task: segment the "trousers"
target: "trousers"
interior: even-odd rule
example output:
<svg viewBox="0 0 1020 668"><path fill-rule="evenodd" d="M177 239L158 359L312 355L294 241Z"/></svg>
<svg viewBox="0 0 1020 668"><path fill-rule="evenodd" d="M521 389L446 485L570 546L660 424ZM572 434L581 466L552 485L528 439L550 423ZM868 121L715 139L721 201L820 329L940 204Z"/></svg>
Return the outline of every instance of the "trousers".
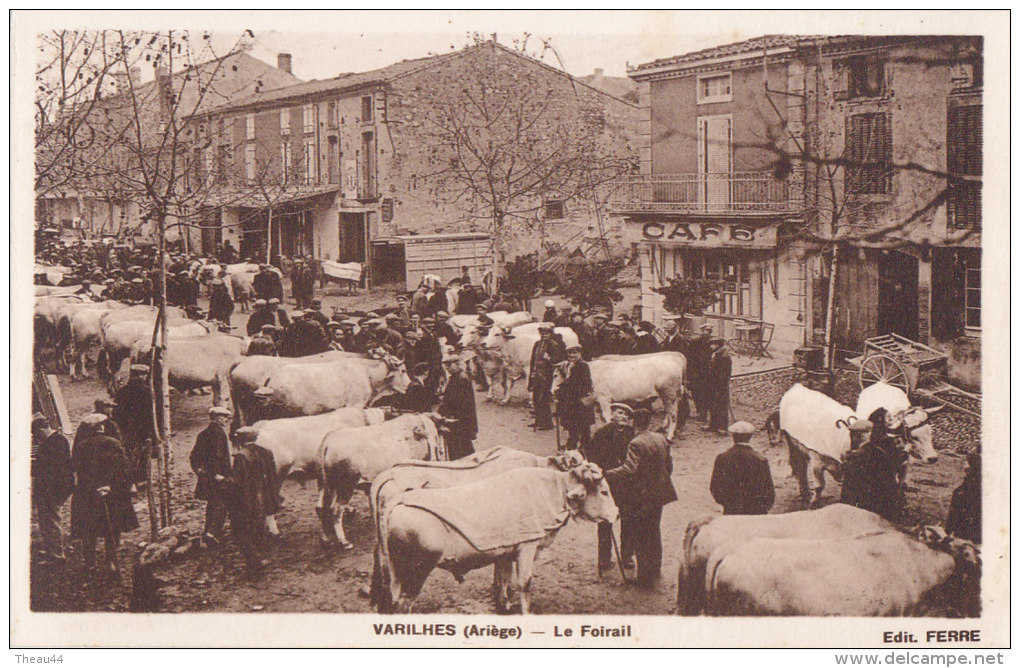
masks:
<svg viewBox="0 0 1020 668"><path fill-rule="evenodd" d="M209 534L217 538L221 538L223 536L225 524L227 517L227 509L226 504L221 500L215 499L207 502L205 518L205 522L204 533Z"/></svg>
<svg viewBox="0 0 1020 668"><path fill-rule="evenodd" d="M551 392L551 381L545 381L540 379L536 379L532 387L532 398L535 414L535 423L537 428L553 428L552 420L551 403L552 399Z"/></svg>
<svg viewBox="0 0 1020 668"><path fill-rule="evenodd" d="M42 539L43 549L48 556L60 559L64 558L63 538L59 520L59 509L61 504L46 500L35 503L37 525Z"/></svg>
<svg viewBox="0 0 1020 668"><path fill-rule="evenodd" d="M652 585L660 575L662 558L661 527L660 529L662 506L652 509L636 509L625 512L621 511L621 550L624 560L628 559L629 554L633 554L637 560L637 579L639 584L646 586Z"/></svg>

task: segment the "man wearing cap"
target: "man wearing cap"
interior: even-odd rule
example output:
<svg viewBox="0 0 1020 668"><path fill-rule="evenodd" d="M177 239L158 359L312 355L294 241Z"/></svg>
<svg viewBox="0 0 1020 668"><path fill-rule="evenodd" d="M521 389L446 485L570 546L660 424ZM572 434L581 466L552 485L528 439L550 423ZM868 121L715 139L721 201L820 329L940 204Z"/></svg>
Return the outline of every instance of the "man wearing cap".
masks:
<svg viewBox="0 0 1020 668"><path fill-rule="evenodd" d="M355 332L355 328L357 324L356 320L350 318L339 321L339 334L333 334L333 342L338 342L344 351L349 352L361 353L365 352L360 339Z"/></svg>
<svg viewBox="0 0 1020 668"><path fill-rule="evenodd" d="M751 447L750 440L755 430L752 424L745 421L739 421L732 424L728 430L733 440L733 446L716 457L710 484L710 491L716 502L723 506L723 514L728 515L756 515L768 513L774 503L775 493L773 480L767 459Z"/></svg>
<svg viewBox="0 0 1020 668"><path fill-rule="evenodd" d="M540 431L553 429L551 406L552 401L551 388L555 366L565 360L565 351L552 336L554 329L552 323L541 322L538 329L541 338L534 344L529 364L528 389L531 392L535 418L534 422L529 425Z"/></svg>
<svg viewBox="0 0 1020 668"><path fill-rule="evenodd" d="M708 418L708 368L712 353L711 341L712 325L704 322L699 328L697 336L690 341L686 352L688 364L687 369L688 382L699 420L704 421Z"/></svg>
<svg viewBox="0 0 1020 668"><path fill-rule="evenodd" d="M238 545L250 572L266 564L259 556L259 546L266 527L272 532L277 533L274 515L280 509L281 499L278 493L279 486L277 481L275 461L271 452L255 443L260 431L254 427L242 427L234 432L232 442L233 446L230 470L231 484L236 491L233 499L228 500L227 506L231 524L231 532Z"/></svg>
<svg viewBox="0 0 1020 668"><path fill-rule="evenodd" d="M732 368L732 362L725 346L725 342L722 338L716 337L711 340L711 355L709 359L704 380L705 392L705 399L709 415L709 423L707 428L721 435L726 435L726 426L729 421L730 396L729 385Z"/></svg>
<svg viewBox="0 0 1020 668"><path fill-rule="evenodd" d="M209 409L210 420L208 426L198 434L189 459L191 467L199 479L194 493L196 499L207 501L205 517L204 536L206 542L215 545L222 540L227 513L227 508L218 485L231 473L230 448L225 428L231 412L223 407L215 406Z"/></svg>
<svg viewBox="0 0 1020 668"><path fill-rule="evenodd" d="M894 440L886 432L886 410L880 407L866 420L855 420L850 427L852 432L859 423L866 422L869 426L859 425L856 430L870 431L867 439L859 448L848 453L842 467L843 478L840 502L873 512L892 522L900 521L904 505L904 496L900 478L907 456Z"/></svg>
<svg viewBox="0 0 1020 668"><path fill-rule="evenodd" d="M123 448L131 464L132 482L139 482L147 478L147 465L146 454L148 450L148 445L157 439L157 429L153 417L153 398L148 376L150 372L149 366L139 364L130 365L129 381L116 393L113 416L123 437ZM163 411L156 411L161 415Z"/></svg>
<svg viewBox="0 0 1020 668"><path fill-rule="evenodd" d="M234 305L223 279L217 278L210 282L209 295L209 305L208 314L210 320L215 320L229 324L234 309Z"/></svg>
<svg viewBox="0 0 1020 668"><path fill-rule="evenodd" d="M561 424L568 433L565 449L587 448L592 440L590 430L594 422L594 392L590 369L587 363L581 359L581 345L572 345L566 348L567 361L562 364L559 372L563 374L564 380L556 391L557 413Z"/></svg>
<svg viewBox="0 0 1020 668"><path fill-rule="evenodd" d="M664 318L664 323L663 327L666 335L660 346L660 350L665 351L674 352L687 353L687 347L683 339L680 328L679 323L681 316L668 316ZM689 365L689 358L688 361L688 377L690 376Z"/></svg>
<svg viewBox="0 0 1020 668"><path fill-rule="evenodd" d="M637 559L637 584L646 587L653 587L661 572L662 549L660 524L663 507L679 498L670 478L673 466L668 443L663 435L650 431L651 413L645 409L636 409L634 413L634 426L636 435L629 444L626 457L622 465L605 471L605 477L612 488L619 487L618 505L621 515L621 552L625 555L634 554Z"/></svg>
<svg viewBox="0 0 1020 668"><path fill-rule="evenodd" d="M621 466L625 460L629 444L634 437L633 420L633 410L628 404L614 403L611 407L611 417L608 423L595 431L588 446L579 448L586 460L595 464L605 471ZM612 538L613 524L603 521L597 524L598 556L598 566L600 571L604 571L612 567ZM621 498L626 496L617 485L610 485L614 500L619 504ZM633 559L632 552L621 555L626 568Z"/></svg>
<svg viewBox="0 0 1020 668"><path fill-rule="evenodd" d="M259 272L253 277L252 282L253 291L258 299L264 299L268 301L273 298L282 301L283 297L283 292L282 283L279 276L272 270L268 264L261 264Z"/></svg>
<svg viewBox="0 0 1020 668"><path fill-rule="evenodd" d="M272 356L278 356L278 350L275 341L275 327L270 324L265 324L257 334L251 338L246 353L249 356L255 355Z"/></svg>
<svg viewBox="0 0 1020 668"><path fill-rule="evenodd" d="M411 299L410 308L411 313L416 314L420 317L425 317L428 313L428 298L427 289L424 284L420 284L414 293Z"/></svg>
<svg viewBox="0 0 1020 668"><path fill-rule="evenodd" d="M393 314L397 317L398 327L402 333L406 332L410 327L411 313L407 296L403 294L399 294L396 299L397 303L397 307Z"/></svg>
<svg viewBox="0 0 1020 668"><path fill-rule="evenodd" d="M435 321L434 334L436 338L444 340L446 344L458 350L460 346L459 336L456 331L449 322L449 314L445 311L441 311L435 314Z"/></svg>
<svg viewBox="0 0 1020 668"><path fill-rule="evenodd" d="M639 333L634 342L633 354L637 355L654 353L659 351L659 345L654 333L654 326L651 322L645 321L641 321L638 325L638 329Z"/></svg>
<svg viewBox="0 0 1020 668"><path fill-rule="evenodd" d="M299 314L287 327L282 337L281 352L283 356L292 357L302 357L317 354L324 351L327 346L326 335L319 323L312 317L313 311L307 308Z"/></svg>
<svg viewBox="0 0 1020 668"><path fill-rule="evenodd" d="M456 354L448 354L442 359L447 375L447 380L438 411L442 416L456 420L450 427L445 439L448 457L451 461L470 455L475 451L473 444L478 432L478 426L473 385L463 372L460 356Z"/></svg>
<svg viewBox="0 0 1020 668"><path fill-rule="evenodd" d="M280 298L273 297L268 300L268 309L269 313L272 318L271 323L276 326L278 332L282 332L286 327L290 325L292 321L286 310L282 307Z"/></svg>
<svg viewBox="0 0 1020 668"><path fill-rule="evenodd" d="M246 324L246 332L249 337L254 336L263 330L263 327L268 324L273 325L272 315L268 312L268 304L266 300L260 299L256 299L253 305L253 309Z"/></svg>
<svg viewBox="0 0 1020 668"><path fill-rule="evenodd" d="M593 342L591 348L591 355L593 359L609 353L612 346L612 340L614 335L612 330L608 325L608 317L605 313L597 312L592 317L593 323Z"/></svg>
<svg viewBox="0 0 1020 668"><path fill-rule="evenodd" d="M395 320L395 316L389 316L373 320L375 327L374 332L377 338L378 342L392 354L394 354L403 347L404 339L394 328L390 326ZM434 324L434 322L431 318L427 318L430 322Z"/></svg>
<svg viewBox="0 0 1020 668"><path fill-rule="evenodd" d="M554 301L550 299L544 302L544 311L542 321L555 324L559 314L555 306Z"/></svg>
<svg viewBox="0 0 1020 668"><path fill-rule="evenodd" d="M592 329L584 320L583 312L577 311L570 314L570 321L568 325L572 331L576 334L579 342L582 348L582 359L589 362L592 358L592 351L594 343L594 333Z"/></svg>
<svg viewBox="0 0 1020 668"><path fill-rule="evenodd" d="M67 439L59 432L53 429L45 415L37 412L32 418L31 483L31 500L42 542L42 550L46 558L63 563L64 557L62 535L60 527L59 510L73 491L74 477L70 449Z"/></svg>
<svg viewBox="0 0 1020 668"><path fill-rule="evenodd" d="M422 329L414 350L414 358L417 363L426 363L429 367L429 373L425 383L426 389L432 393L438 393L443 376L443 348L434 333L435 320L429 316L422 320Z"/></svg>
<svg viewBox="0 0 1020 668"><path fill-rule="evenodd" d="M295 264L291 272L292 293L298 309L304 309L309 307L314 293L314 271L303 260L299 259Z"/></svg>
<svg viewBox="0 0 1020 668"><path fill-rule="evenodd" d="M71 537L83 541L83 554L86 565L91 569L94 565L96 544L99 537L104 537L106 557L105 571L115 573L119 570L117 559L121 532L137 529L139 525L131 500L131 484L130 463L120 443L105 433L105 426L110 420L101 414L90 414L82 421L90 424L89 435L76 445L72 458L76 476L71 506Z"/></svg>
<svg viewBox="0 0 1020 668"><path fill-rule="evenodd" d="M179 304L181 307L196 306L199 294L199 282L186 271L182 271L178 275Z"/></svg>
<svg viewBox="0 0 1020 668"><path fill-rule="evenodd" d="M118 426L113 418L113 414L116 404L114 400L106 397L102 397L94 400L94 412L105 416L110 419L105 425L105 433L109 436L123 443L122 436ZM78 442L78 433L84 424L83 422L75 433L75 442Z"/></svg>

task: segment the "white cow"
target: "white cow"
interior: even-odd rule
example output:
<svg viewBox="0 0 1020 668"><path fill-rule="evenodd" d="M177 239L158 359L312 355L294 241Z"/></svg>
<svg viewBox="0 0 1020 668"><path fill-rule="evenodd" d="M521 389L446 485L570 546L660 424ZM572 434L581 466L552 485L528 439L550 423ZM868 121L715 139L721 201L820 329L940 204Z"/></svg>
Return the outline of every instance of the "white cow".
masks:
<svg viewBox="0 0 1020 668"><path fill-rule="evenodd" d="M460 315L451 318L451 325L461 334L460 345L463 349L473 349L481 342L483 336L482 332L487 328L482 327L479 321L479 316ZM534 322L535 318L531 313L524 311L510 313L502 311L497 311L487 315L492 319L495 326L499 326L513 328L523 324ZM459 318L460 327L453 323L453 318Z"/></svg>
<svg viewBox="0 0 1020 668"><path fill-rule="evenodd" d="M540 323L528 323L511 328L507 327L494 327L477 347L477 358L489 382L489 389L486 396L487 400L493 400L493 389L498 379L503 389L502 406L507 403L514 384L519 379L526 378L529 372L531 355L535 344L540 338L539 329ZM567 347L579 344L575 331L565 327L557 327L553 331L560 335Z"/></svg>
<svg viewBox="0 0 1020 668"><path fill-rule="evenodd" d="M321 524L322 538L325 543L338 543L344 549L353 549L353 545L347 540L342 524L343 516L358 485L369 486L380 473L400 462L413 459L437 461L446 459L447 455L434 417L423 414L406 414L378 425L339 429L329 433L323 440L318 451L318 468L321 473L320 494L317 510Z"/></svg>
<svg viewBox="0 0 1020 668"><path fill-rule="evenodd" d="M887 427L904 441L909 453L917 459L926 463L935 463L939 457L933 446L933 437L932 428L928 421L929 416L933 411L912 406L906 393L901 389L880 382L869 386L862 391L857 401L856 414L858 418L866 419L878 408L884 408L887 412Z"/></svg>
<svg viewBox="0 0 1020 668"><path fill-rule="evenodd" d="M194 337L170 338L167 350L169 385L181 392L208 387L212 389L213 405L219 405L230 396L229 385L230 370L241 358L247 344L246 339L226 334L217 333ZM123 368L133 362L149 363L151 359L150 339L135 342L130 358L124 360L115 385L120 386L127 370Z"/></svg>
<svg viewBox="0 0 1020 668"><path fill-rule="evenodd" d="M100 321L103 315L110 311L125 308L125 305L115 301L106 301L97 303L78 305L69 309L68 322L71 348L74 358L70 371L72 380L81 377L87 378L88 353L94 348L99 347L102 343L100 328Z"/></svg>
<svg viewBox="0 0 1020 668"><path fill-rule="evenodd" d="M641 355L614 355L601 357L589 362L596 401L604 421L608 421L611 414L610 405L615 402L640 402L650 399L660 398L667 419L663 429L668 439L673 439L678 425L678 403L684 396L684 383L687 361L682 353L665 351ZM558 366L554 376L552 389L554 393L565 379L563 366Z"/></svg>

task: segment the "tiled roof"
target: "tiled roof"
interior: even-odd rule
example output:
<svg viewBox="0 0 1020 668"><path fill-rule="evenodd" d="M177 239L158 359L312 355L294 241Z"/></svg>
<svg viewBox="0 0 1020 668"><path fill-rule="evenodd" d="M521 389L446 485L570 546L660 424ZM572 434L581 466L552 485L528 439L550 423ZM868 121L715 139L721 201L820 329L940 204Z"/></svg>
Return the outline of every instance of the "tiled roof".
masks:
<svg viewBox="0 0 1020 668"><path fill-rule="evenodd" d="M630 73L639 73L646 70L650 70L672 65L678 65L716 58L730 56L767 49L774 49L788 47L794 47L802 40L812 39L812 37L796 35L765 35L756 38L701 50L661 59L638 65L630 69Z"/></svg>

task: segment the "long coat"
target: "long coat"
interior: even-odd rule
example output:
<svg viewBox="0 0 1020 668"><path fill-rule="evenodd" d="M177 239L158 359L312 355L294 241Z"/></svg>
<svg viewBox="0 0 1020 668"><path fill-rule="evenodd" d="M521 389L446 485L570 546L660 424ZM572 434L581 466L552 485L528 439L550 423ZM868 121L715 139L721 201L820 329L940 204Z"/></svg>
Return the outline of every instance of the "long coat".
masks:
<svg viewBox="0 0 1020 668"><path fill-rule="evenodd" d="M633 426L624 426L611 422L596 430L592 436L590 444L586 447L582 446L581 453L587 460L599 466L604 472L619 467L624 463L630 443L634 436ZM610 483L611 491L615 500L627 494L619 494L618 485Z"/></svg>
<svg viewBox="0 0 1020 668"><path fill-rule="evenodd" d="M614 490L614 497L622 513L634 513L654 510L677 500L678 496L670 478L673 468L668 442L661 434L646 431L639 434L630 442L624 464L605 472L605 477Z"/></svg>
<svg viewBox="0 0 1020 668"><path fill-rule="evenodd" d="M632 353L636 355L654 353L659 351L659 345L653 334L645 332L636 337Z"/></svg>
<svg viewBox="0 0 1020 668"><path fill-rule="evenodd" d="M93 434L76 446L73 459L76 476L76 481L71 506L71 534L73 538L91 538L105 535L105 518L108 511L112 529L116 532L128 531L140 526L130 499L130 485L129 462L120 443L114 439L101 434ZM105 486L110 487L110 492L105 498L98 495L96 489Z"/></svg>
<svg viewBox="0 0 1020 668"><path fill-rule="evenodd" d="M564 346L554 338L541 339L534 344L529 364L528 389L532 390L536 383L551 383L555 366L564 360L566 356Z"/></svg>
<svg viewBox="0 0 1020 668"><path fill-rule="evenodd" d="M120 432L129 447L140 447L146 438L156 438L156 429L153 417L151 391L146 380L136 378L128 383L117 392L115 399L116 405L113 411L113 418L117 423Z"/></svg>
<svg viewBox="0 0 1020 668"><path fill-rule="evenodd" d="M59 505L64 503L73 490L74 478L70 449L67 439L59 432L55 431L40 442L34 450L31 463L32 497L34 501Z"/></svg>
<svg viewBox="0 0 1020 668"><path fill-rule="evenodd" d="M475 403L474 390L470 380L462 374L458 373L450 376L437 412L446 417L458 420L451 427L446 439L448 456L450 460L459 459L474 452L473 441L476 437L478 432L478 424Z"/></svg>
<svg viewBox="0 0 1020 668"><path fill-rule="evenodd" d="M571 431L579 428L590 427L594 422L594 410L593 405L585 406L582 400L593 392L593 387L590 368L586 361L580 360L575 363L567 363L566 376L557 391L557 410L561 423L567 429Z"/></svg>
<svg viewBox="0 0 1020 668"><path fill-rule="evenodd" d="M732 360L724 348L713 353L708 362L705 379L706 395L710 403L729 403L729 385L732 369Z"/></svg>
<svg viewBox="0 0 1020 668"><path fill-rule="evenodd" d="M872 441L849 453L843 466L843 480L840 502L876 513L888 520L894 522L898 521L903 510L904 502L902 490L898 480L899 474L906 458L905 454L889 442L885 447Z"/></svg>
<svg viewBox="0 0 1020 668"><path fill-rule="evenodd" d="M190 463L192 470L199 476L195 492L195 498L202 500L212 500L216 491L214 476L219 475L226 477L231 474L231 455L227 436L223 428L218 425L210 423L196 438L195 445L190 455Z"/></svg>
<svg viewBox="0 0 1020 668"><path fill-rule="evenodd" d="M743 514L750 515L767 513L774 503L774 485L767 459L746 444L737 444L717 456L713 470L710 487L713 498L724 508L724 514Z"/></svg>
<svg viewBox="0 0 1020 668"><path fill-rule="evenodd" d="M209 307L208 312L210 320L217 320L228 323L232 314L235 306L225 285L214 285L210 287Z"/></svg>
<svg viewBox="0 0 1020 668"><path fill-rule="evenodd" d="M254 276L252 280L252 285L256 298L268 300L272 298L276 298L283 302L283 292L282 283L278 275L274 272L267 270L259 273Z"/></svg>

